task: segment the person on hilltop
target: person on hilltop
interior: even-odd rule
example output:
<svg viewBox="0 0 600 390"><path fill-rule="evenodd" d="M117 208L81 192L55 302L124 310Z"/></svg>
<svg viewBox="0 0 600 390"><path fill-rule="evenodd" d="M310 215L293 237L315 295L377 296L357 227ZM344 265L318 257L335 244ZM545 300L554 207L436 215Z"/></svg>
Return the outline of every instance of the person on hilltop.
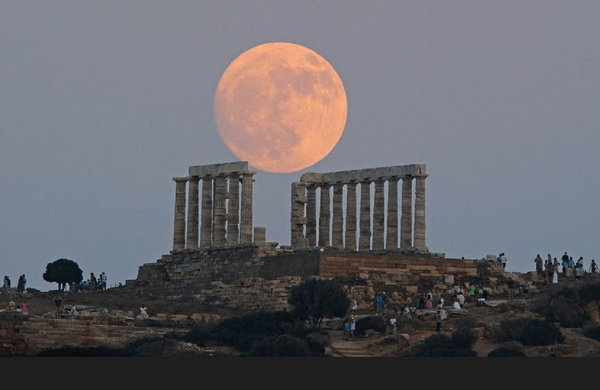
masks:
<svg viewBox="0 0 600 390"><path fill-rule="evenodd" d="M553 267L553 276L552 283L558 283L558 271L560 264L556 258L554 258Z"/></svg>
<svg viewBox="0 0 600 390"><path fill-rule="evenodd" d="M536 265L536 271L539 277L541 278L543 273L543 260L540 255L538 253L534 261Z"/></svg>
<svg viewBox="0 0 600 390"><path fill-rule="evenodd" d="M598 270L597 264L596 264L594 259L592 259L591 262L590 268L589 270L592 275L592 277L594 277L596 276L597 268Z"/></svg>
<svg viewBox="0 0 600 390"><path fill-rule="evenodd" d="M62 308L62 298L60 295L56 295L54 299L55 313L55 317L56 317L60 316Z"/></svg>

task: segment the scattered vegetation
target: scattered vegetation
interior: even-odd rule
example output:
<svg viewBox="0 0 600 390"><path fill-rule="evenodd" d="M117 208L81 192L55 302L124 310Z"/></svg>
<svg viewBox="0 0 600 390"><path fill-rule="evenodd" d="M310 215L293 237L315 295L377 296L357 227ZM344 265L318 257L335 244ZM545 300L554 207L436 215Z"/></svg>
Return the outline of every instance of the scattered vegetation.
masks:
<svg viewBox="0 0 600 390"><path fill-rule="evenodd" d="M289 296L288 301L294 308L293 313L301 320L309 320L313 327L319 327L324 317L345 317L350 303L346 293L339 283L329 280L310 279L292 288Z"/></svg>
<svg viewBox="0 0 600 390"><path fill-rule="evenodd" d="M547 320L531 319L516 319L512 320L503 321L498 328L494 329L490 338L497 343L517 341L525 345L548 345L556 342L560 343L564 341L565 337L553 323Z"/></svg>
<svg viewBox="0 0 600 390"><path fill-rule="evenodd" d="M47 264L46 269L42 276L45 281L58 283L59 290L64 291L65 284L74 283L80 283L83 279L83 272L79 266L75 261L63 258Z"/></svg>
<svg viewBox="0 0 600 390"><path fill-rule="evenodd" d="M470 327L459 327L449 336L443 333L434 334L426 339L420 344L414 347L405 357L477 357L477 352L473 351L472 348L478 338Z"/></svg>

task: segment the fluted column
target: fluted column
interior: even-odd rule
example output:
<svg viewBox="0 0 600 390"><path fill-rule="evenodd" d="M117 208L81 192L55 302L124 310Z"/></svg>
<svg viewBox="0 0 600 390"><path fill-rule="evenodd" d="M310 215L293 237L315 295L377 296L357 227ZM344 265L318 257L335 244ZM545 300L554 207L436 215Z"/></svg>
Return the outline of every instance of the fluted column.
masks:
<svg viewBox="0 0 600 390"><path fill-rule="evenodd" d="M200 248L207 248L211 246L212 242L212 230L213 196L213 180L211 176L207 176L202 178L201 222L200 241Z"/></svg>
<svg viewBox="0 0 600 390"><path fill-rule="evenodd" d="M332 237L332 246L333 246L339 249L344 249L343 238L343 183L335 183L333 191L333 214Z"/></svg>
<svg viewBox="0 0 600 390"><path fill-rule="evenodd" d="M306 237L308 241L308 247L317 247L317 233L316 209L317 211L316 202L316 192L317 186L314 184L307 184L306 187L307 192L306 215L307 219L306 226Z"/></svg>
<svg viewBox="0 0 600 390"><path fill-rule="evenodd" d="M356 230L357 226L356 211L356 188L358 183L354 182L348 182L347 185L346 206L347 205L346 217L345 240L345 250L356 251L357 247L356 238Z"/></svg>
<svg viewBox="0 0 600 390"><path fill-rule="evenodd" d="M360 218L359 219L360 224L359 231L360 231L359 244L359 250L363 251L366 250L370 250L371 233L370 220L370 181L361 182Z"/></svg>
<svg viewBox="0 0 600 390"><path fill-rule="evenodd" d="M402 178L402 192L401 215L401 247L404 249L408 249L412 247L412 184L413 176L406 176Z"/></svg>
<svg viewBox="0 0 600 390"><path fill-rule="evenodd" d="M398 184L399 178L395 177L390 177L388 180L388 197L387 220L387 227L386 248L391 250L398 248Z"/></svg>
<svg viewBox="0 0 600 390"><path fill-rule="evenodd" d="M199 219L198 221L199 213L199 177L195 176L189 177L188 202L187 239L186 245L187 249L193 250L198 248L198 238Z"/></svg>
<svg viewBox="0 0 600 390"><path fill-rule="evenodd" d="M293 182L291 188L291 239L290 243L293 248L302 248L306 246L307 242L304 236L304 228L307 219L304 215L305 205L307 200L306 193L306 183Z"/></svg>
<svg viewBox="0 0 600 390"><path fill-rule="evenodd" d="M186 212L186 188L187 178L175 178L173 179L176 183L175 201L174 220L173 251L180 251L185 249L185 232L186 222L185 218Z"/></svg>
<svg viewBox="0 0 600 390"><path fill-rule="evenodd" d="M253 196L253 178L254 172L244 172L241 179L242 183L241 206L240 236L240 243L252 243L253 225L253 212L252 208Z"/></svg>
<svg viewBox="0 0 600 390"><path fill-rule="evenodd" d="M384 179L379 178L374 181L375 185L374 198L373 225L373 249L378 250L384 249L384 238L385 216L384 212L385 210Z"/></svg>
<svg viewBox="0 0 600 390"><path fill-rule="evenodd" d="M239 243L239 188L240 182L239 177L239 173L234 173L229 176L228 204L227 205L227 234L226 241L228 245L235 245Z"/></svg>
<svg viewBox="0 0 600 390"><path fill-rule="evenodd" d="M213 225L214 229L213 236L213 242L216 247L221 247L225 245L226 241L226 232L225 228L226 218L226 209L225 205L227 194L227 188L226 186L227 176L217 176L214 181L214 218Z"/></svg>
<svg viewBox="0 0 600 390"><path fill-rule="evenodd" d="M330 246L329 234L330 226L330 184L322 184L320 188L321 188L321 200L320 204L319 227L319 247Z"/></svg>
<svg viewBox="0 0 600 390"><path fill-rule="evenodd" d="M415 216L414 239L414 250L421 252L427 252L428 250L425 243L425 179L428 175L416 176L415 195Z"/></svg>

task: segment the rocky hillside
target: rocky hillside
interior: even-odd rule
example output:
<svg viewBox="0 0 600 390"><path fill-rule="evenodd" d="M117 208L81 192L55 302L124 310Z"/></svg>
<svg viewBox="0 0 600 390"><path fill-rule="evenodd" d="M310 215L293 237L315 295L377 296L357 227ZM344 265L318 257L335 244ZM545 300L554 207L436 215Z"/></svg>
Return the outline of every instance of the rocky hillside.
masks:
<svg viewBox="0 0 600 390"><path fill-rule="evenodd" d="M557 292L564 288L576 295L579 286L599 284L590 274L580 281L563 279L559 284L539 285L528 294L517 291L511 299L506 292L500 292L489 297L484 305L479 306L472 302L466 302L462 310L454 311L448 302L443 309L442 333L449 335L460 326L470 326L478 336L473 348L479 357L486 357L488 353L506 344L494 339L494 332L504 321L519 319L544 319L548 307L560 305L560 296L556 298ZM325 340L327 355L335 357L383 357L402 356L424 340L435 333L435 310L417 310L408 318L404 318L394 308L380 314L386 324L391 315L398 317L398 328L395 335L372 331L351 341L342 340L342 319L336 318L324 320L323 326L330 336ZM133 294L126 287L103 291L74 293L60 293L65 306L76 305L94 311L100 311L113 315L129 316L139 320L139 308L143 303L147 308L149 320L166 322L169 318L191 318L200 314L211 315L215 318L226 318L242 314L203 305L191 298L161 299L148 295ZM554 323L565 337L563 342L557 345L557 357L600 357L600 342L584 336L583 328L600 325L599 295L583 308L569 307L572 311L584 315L587 321L580 327L564 327L558 321ZM231 348L215 345L201 347L193 344L172 340L162 340L144 346L152 356L236 356L237 352ZM40 292L31 290L23 294L13 292L1 295L5 305L12 300L18 306L25 300L28 305L30 318L39 317L52 318L54 307L53 299L59 291ZM549 357L547 345L535 346L524 346L519 348L529 357ZM358 318L377 315L371 307L362 308L353 313ZM193 327L194 323L184 321L174 325L180 328ZM145 326L143 320L135 322L135 326Z"/></svg>

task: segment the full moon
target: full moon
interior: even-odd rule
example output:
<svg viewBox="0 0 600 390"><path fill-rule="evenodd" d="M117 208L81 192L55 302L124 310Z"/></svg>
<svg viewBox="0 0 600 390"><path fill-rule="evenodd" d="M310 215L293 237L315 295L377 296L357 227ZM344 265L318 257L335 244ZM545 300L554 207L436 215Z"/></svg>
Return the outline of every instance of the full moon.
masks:
<svg viewBox="0 0 600 390"><path fill-rule="evenodd" d="M318 162L327 156L338 142L344 130L347 116L347 99L342 81L329 62L315 52L301 45L283 42L274 42L259 45L242 53L228 66L218 82L214 99L214 114L220 137L235 156L258 169L273 173L286 173L297 172Z"/></svg>

